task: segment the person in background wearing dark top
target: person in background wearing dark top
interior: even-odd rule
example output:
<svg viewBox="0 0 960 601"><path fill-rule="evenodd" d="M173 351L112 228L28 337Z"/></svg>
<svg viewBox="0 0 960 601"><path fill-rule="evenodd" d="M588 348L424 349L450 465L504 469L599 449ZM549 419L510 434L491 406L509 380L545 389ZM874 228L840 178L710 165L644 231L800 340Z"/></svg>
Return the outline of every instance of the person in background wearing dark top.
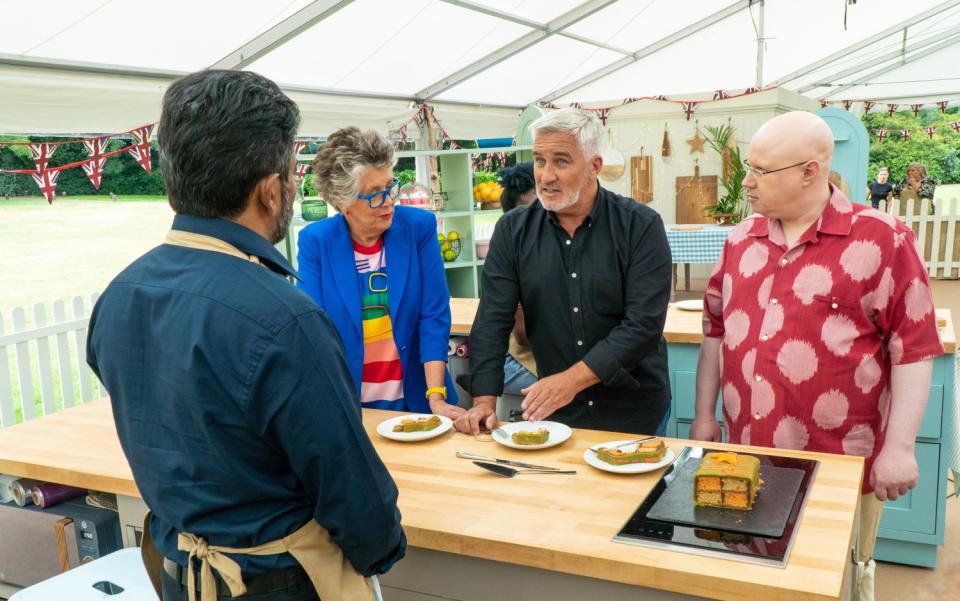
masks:
<svg viewBox="0 0 960 601"><path fill-rule="evenodd" d="M335 326L307 295L286 280L297 274L273 245L284 238L292 216L295 187L293 147L300 116L297 107L273 82L251 72L210 70L191 74L173 83L165 93L159 129L161 161L170 203L176 215L165 243L136 260L114 279L99 300L91 317L87 353L89 364L110 393L117 433L143 499L151 511L144 532L143 555L154 585L162 584L162 600L179 600L247 595L257 601L330 599L349 594L373 600L376 582L363 577L383 573L405 554L406 541L396 503L399 492L364 431L356 392Z"/></svg>
<svg viewBox="0 0 960 601"><path fill-rule="evenodd" d="M601 149L604 132L595 114L572 108L551 112L532 123L535 180L539 203L505 214L496 225L483 271L480 303L471 333L471 390L474 406L454 422L459 431L475 433L496 426L496 398L503 391L504 359L518 301L523 306L527 333L541 378L524 391L523 418L532 421L549 418L575 427L651 434L660 429L670 401L666 343L663 334L671 283L671 257L662 220L652 209L599 187L597 177L602 166Z"/></svg>
<svg viewBox="0 0 960 601"><path fill-rule="evenodd" d="M919 205L921 199L927 198L932 200L935 192L936 184L933 179L929 177L923 165L917 162L913 162L908 165L907 174L900 183L894 186L894 195L898 197L901 201L901 207L904 208L907 198L914 197Z"/></svg>
<svg viewBox="0 0 960 601"><path fill-rule="evenodd" d="M893 185L888 182L889 174L889 170L885 167L881 167L877 173L876 180L868 184L868 192L872 207L876 209L880 209L879 202L884 201L890 202L893 196Z"/></svg>
<svg viewBox="0 0 960 601"><path fill-rule="evenodd" d="M522 306L518 304L515 319L515 325L511 334L504 369L504 394L522 395L521 391L536 382L538 372L528 338L527 338ZM536 201L536 187L532 162L525 162L503 169L500 173L500 182L503 189L500 202L504 212L525 207Z"/></svg>

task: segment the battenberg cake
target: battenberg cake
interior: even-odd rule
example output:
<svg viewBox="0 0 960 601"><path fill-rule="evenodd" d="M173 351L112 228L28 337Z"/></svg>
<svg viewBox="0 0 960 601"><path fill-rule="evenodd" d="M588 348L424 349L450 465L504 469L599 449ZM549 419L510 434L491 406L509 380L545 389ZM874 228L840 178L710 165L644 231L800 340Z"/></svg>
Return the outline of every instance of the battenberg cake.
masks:
<svg viewBox="0 0 960 601"><path fill-rule="evenodd" d="M596 450L598 459L613 465L623 465L635 463L655 463L662 460L666 452L666 447L662 439L655 439L624 447L601 447Z"/></svg>
<svg viewBox="0 0 960 601"><path fill-rule="evenodd" d="M694 475L694 503L700 506L749 510L753 508L761 483L759 475L760 462L757 457L729 452L706 453Z"/></svg>
<svg viewBox="0 0 960 601"><path fill-rule="evenodd" d="M441 421L439 416L434 415L429 417L423 416L416 418L407 418L402 420L393 426L393 432L402 432L407 433L414 432L429 431L434 429L441 425Z"/></svg>
<svg viewBox="0 0 960 601"><path fill-rule="evenodd" d="M534 445L543 444L547 442L549 438L550 432L548 428L541 428L535 431L524 431L522 430L511 433L511 438L514 443L520 445Z"/></svg>

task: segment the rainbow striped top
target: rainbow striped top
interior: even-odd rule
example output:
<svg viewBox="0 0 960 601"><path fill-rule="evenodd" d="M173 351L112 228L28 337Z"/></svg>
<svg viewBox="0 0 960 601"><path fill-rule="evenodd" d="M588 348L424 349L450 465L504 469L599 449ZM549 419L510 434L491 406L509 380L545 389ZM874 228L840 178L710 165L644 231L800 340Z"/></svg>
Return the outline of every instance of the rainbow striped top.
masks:
<svg viewBox="0 0 960 601"><path fill-rule="evenodd" d="M393 337L393 330L389 309L387 287L387 272L385 252L382 236L373 246L366 247L353 242L355 260L361 296L362 314L362 325L364 344L360 399L363 407L403 411L407 409L404 402L403 381L403 371L397 347Z"/></svg>

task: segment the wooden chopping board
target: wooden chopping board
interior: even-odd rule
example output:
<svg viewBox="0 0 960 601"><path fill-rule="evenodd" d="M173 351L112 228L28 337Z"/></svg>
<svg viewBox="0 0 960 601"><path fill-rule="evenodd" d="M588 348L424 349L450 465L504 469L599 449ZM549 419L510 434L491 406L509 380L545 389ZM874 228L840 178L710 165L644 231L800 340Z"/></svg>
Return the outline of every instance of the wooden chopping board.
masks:
<svg viewBox="0 0 960 601"><path fill-rule="evenodd" d="M676 222L681 224L700 223L714 223L713 219L704 213L704 207L715 204L718 196L718 176L714 175L706 176L699 175L699 167L696 167L694 176L677 176L676 181Z"/></svg>

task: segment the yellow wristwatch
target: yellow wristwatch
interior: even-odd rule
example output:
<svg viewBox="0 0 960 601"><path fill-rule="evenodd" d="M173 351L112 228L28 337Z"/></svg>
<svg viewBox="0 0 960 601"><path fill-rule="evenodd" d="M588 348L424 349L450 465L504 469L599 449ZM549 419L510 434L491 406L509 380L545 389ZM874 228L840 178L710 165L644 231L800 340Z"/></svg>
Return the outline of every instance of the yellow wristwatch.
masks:
<svg viewBox="0 0 960 601"><path fill-rule="evenodd" d="M434 393L438 393L442 395L444 400L448 399L447 394L447 390L445 386L439 387L428 387L425 395L428 400L430 395Z"/></svg>

